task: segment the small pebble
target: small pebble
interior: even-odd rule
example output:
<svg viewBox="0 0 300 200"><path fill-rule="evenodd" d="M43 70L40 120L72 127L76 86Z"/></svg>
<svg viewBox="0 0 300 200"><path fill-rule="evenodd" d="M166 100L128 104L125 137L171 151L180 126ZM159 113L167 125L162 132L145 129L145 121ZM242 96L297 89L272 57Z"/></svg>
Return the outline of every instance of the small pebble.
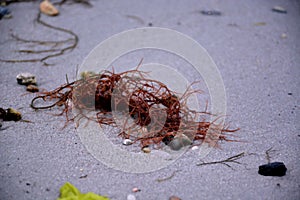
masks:
<svg viewBox="0 0 300 200"><path fill-rule="evenodd" d="M215 16L221 16L222 13L220 11L214 10L203 10L199 12L202 12L200 13L204 15Z"/></svg>
<svg viewBox="0 0 300 200"><path fill-rule="evenodd" d="M22 119L22 116L20 112L12 108L8 108L6 111L6 115L3 120L6 121L18 121Z"/></svg>
<svg viewBox="0 0 300 200"><path fill-rule="evenodd" d="M133 141L129 139L124 139L123 141L123 145L127 145L126 146L133 144Z"/></svg>
<svg viewBox="0 0 300 200"><path fill-rule="evenodd" d="M34 93L39 91L39 88L37 86L33 85L28 85L26 88L27 91Z"/></svg>
<svg viewBox="0 0 300 200"><path fill-rule="evenodd" d="M176 196L172 196L168 199L171 200L182 200L178 197Z"/></svg>
<svg viewBox="0 0 300 200"><path fill-rule="evenodd" d="M172 135L167 135L169 136L165 136L162 140L162 142L163 142L167 145L173 140L174 136Z"/></svg>
<svg viewBox="0 0 300 200"><path fill-rule="evenodd" d="M272 162L274 163L270 163L263 165L259 166L259 171L257 172L261 175L266 176L284 176L286 173L287 169L283 162Z"/></svg>
<svg viewBox="0 0 300 200"><path fill-rule="evenodd" d="M16 76L16 77L18 84L23 85L36 85L37 82L36 81L35 75L25 72L26 73L21 73Z"/></svg>
<svg viewBox="0 0 300 200"><path fill-rule="evenodd" d="M133 194L129 194L127 197L127 200L136 200L136 198Z"/></svg>
<svg viewBox="0 0 300 200"><path fill-rule="evenodd" d="M148 147L143 147L142 150L144 153L150 153L151 151L152 150Z"/></svg>
<svg viewBox="0 0 300 200"><path fill-rule="evenodd" d="M0 20L4 17L5 19L5 17L10 15L10 12L8 8L4 6L0 6Z"/></svg>
<svg viewBox="0 0 300 200"><path fill-rule="evenodd" d="M282 13L286 14L287 12L288 11L284 8L280 6L274 6L272 9L272 11L280 13Z"/></svg>
<svg viewBox="0 0 300 200"><path fill-rule="evenodd" d="M198 146L194 146L193 145L192 150L198 150L200 148Z"/></svg>
<svg viewBox="0 0 300 200"><path fill-rule="evenodd" d="M132 189L132 192L136 192L134 193L139 192L142 191L136 187Z"/></svg>
<svg viewBox="0 0 300 200"><path fill-rule="evenodd" d="M287 34L283 33L281 35L282 40L283 39L287 38Z"/></svg>
<svg viewBox="0 0 300 200"><path fill-rule="evenodd" d="M167 145L170 146L171 149L177 151L181 149L182 147L187 146L191 144L192 144L192 142L186 135L182 134L181 136L175 136L173 140Z"/></svg>

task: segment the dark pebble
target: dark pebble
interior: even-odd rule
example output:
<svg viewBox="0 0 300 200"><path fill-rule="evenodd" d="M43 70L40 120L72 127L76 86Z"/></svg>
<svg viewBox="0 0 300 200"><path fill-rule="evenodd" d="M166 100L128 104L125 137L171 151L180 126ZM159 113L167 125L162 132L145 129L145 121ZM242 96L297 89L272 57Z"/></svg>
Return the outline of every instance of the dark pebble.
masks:
<svg viewBox="0 0 300 200"><path fill-rule="evenodd" d="M288 93L288 95L292 95L292 93Z"/></svg>
<svg viewBox="0 0 300 200"><path fill-rule="evenodd" d="M204 15L215 16L221 16L222 13L220 11L214 10L203 10L199 12L202 12L200 13Z"/></svg>
<svg viewBox="0 0 300 200"><path fill-rule="evenodd" d="M150 22L149 24L148 22L148 26L151 27L154 25Z"/></svg>
<svg viewBox="0 0 300 200"><path fill-rule="evenodd" d="M166 144L167 145L173 140L174 136L170 135L166 136L162 139L162 142Z"/></svg>
<svg viewBox="0 0 300 200"><path fill-rule="evenodd" d="M283 162L274 162L272 163L271 163L259 166L259 171L257 172L261 175L266 176L284 176L286 173L287 169Z"/></svg>

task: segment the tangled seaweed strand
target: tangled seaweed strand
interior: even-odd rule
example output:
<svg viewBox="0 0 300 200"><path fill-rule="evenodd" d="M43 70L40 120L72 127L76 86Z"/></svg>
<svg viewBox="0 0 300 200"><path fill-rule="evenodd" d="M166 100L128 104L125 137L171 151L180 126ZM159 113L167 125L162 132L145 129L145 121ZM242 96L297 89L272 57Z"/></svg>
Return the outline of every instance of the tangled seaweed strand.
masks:
<svg viewBox="0 0 300 200"><path fill-rule="evenodd" d="M121 127L122 131L119 135L123 138L132 138L135 142L139 141L142 147L154 144L169 143L176 137L187 137L192 141L202 141L205 139L209 141L223 140L234 141L227 138L223 133L235 132L239 129L232 130L211 122L205 121L204 117L211 114L205 111L201 112L189 109L187 105L187 99L193 94L200 92L196 90L192 90L190 86L181 97L175 92L171 90L164 84L158 81L146 78L146 73L137 69L118 73L106 71L96 75L86 77L70 83L65 84L52 91L40 93L31 101L31 107L35 109L46 109L58 106L65 106L61 114L66 114L67 122L75 119L69 117L69 109L74 108L80 111L76 117L80 118L85 117L91 120L95 120L101 125L111 125ZM50 105L38 107L34 104L40 99L46 101L56 99L56 102ZM86 111L96 111L96 117L92 117L85 115ZM121 124L113 115L121 115ZM221 132L221 134L208 134L209 129L213 132ZM201 120L198 119L202 116Z"/></svg>

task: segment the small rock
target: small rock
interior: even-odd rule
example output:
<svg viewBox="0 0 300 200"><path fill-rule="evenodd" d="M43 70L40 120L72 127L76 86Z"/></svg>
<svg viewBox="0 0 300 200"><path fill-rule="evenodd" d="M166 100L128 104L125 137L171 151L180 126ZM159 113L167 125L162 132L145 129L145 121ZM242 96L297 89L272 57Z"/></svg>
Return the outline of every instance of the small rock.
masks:
<svg viewBox="0 0 300 200"><path fill-rule="evenodd" d="M148 24L149 27L152 27L153 25L150 21Z"/></svg>
<svg viewBox="0 0 300 200"><path fill-rule="evenodd" d="M283 33L281 35L282 40L283 39L287 38L287 34Z"/></svg>
<svg viewBox="0 0 300 200"><path fill-rule="evenodd" d="M200 13L204 15L215 16L221 16L222 13L220 11L214 10L203 10L199 12L202 12Z"/></svg>
<svg viewBox="0 0 300 200"><path fill-rule="evenodd" d="M4 16L4 18L8 16L10 16L10 12L8 8L4 6L0 6L0 21Z"/></svg>
<svg viewBox="0 0 300 200"><path fill-rule="evenodd" d="M148 147L143 147L142 150L144 153L150 153L151 151L152 150Z"/></svg>
<svg viewBox="0 0 300 200"><path fill-rule="evenodd" d="M272 11L280 13L282 13L286 14L287 12L288 11L284 8L280 6L274 6L272 9Z"/></svg>
<svg viewBox="0 0 300 200"><path fill-rule="evenodd" d="M167 145L173 140L174 136L172 135L168 135L166 136L162 139L162 143L163 142Z"/></svg>
<svg viewBox="0 0 300 200"><path fill-rule="evenodd" d="M36 79L34 75L26 72L27 73L21 73L16 76L16 77L18 84L23 85L36 85L37 81L36 83Z"/></svg>
<svg viewBox="0 0 300 200"><path fill-rule="evenodd" d="M59 13L58 9L55 8L52 3L47 0L45 0L41 2L40 5L40 11L45 14L51 16L55 16L59 14Z"/></svg>
<svg viewBox="0 0 300 200"><path fill-rule="evenodd" d="M12 108L8 108L6 111L5 115L3 119L5 121L18 121L22 119L22 116L20 112Z"/></svg>
<svg viewBox="0 0 300 200"><path fill-rule="evenodd" d="M198 146L194 146L190 149L194 150L198 150L200 148Z"/></svg>
<svg viewBox="0 0 300 200"><path fill-rule="evenodd" d="M173 140L168 144L172 150L176 150L176 151L181 149L182 147L187 146L193 143L192 142L186 135L185 135L183 134L179 136L175 136Z"/></svg>
<svg viewBox="0 0 300 200"><path fill-rule="evenodd" d="M287 169L283 162L274 162L272 163L271 163L259 166L259 171L257 172L261 175L268 176L284 176L286 173Z"/></svg>
<svg viewBox="0 0 300 200"><path fill-rule="evenodd" d="M142 191L136 187L132 189L132 192L136 192L134 193L139 192Z"/></svg>
<svg viewBox="0 0 300 200"><path fill-rule="evenodd" d="M133 194L129 194L127 197L127 200L136 200L136 198Z"/></svg>
<svg viewBox="0 0 300 200"><path fill-rule="evenodd" d="M123 141L123 145L127 145L126 146L133 144L133 141L129 139L124 139Z"/></svg>
<svg viewBox="0 0 300 200"><path fill-rule="evenodd" d="M39 91L39 88L37 86L33 85L28 85L26 88L27 91L34 93Z"/></svg>
<svg viewBox="0 0 300 200"><path fill-rule="evenodd" d="M171 200L182 200L178 197L176 196L172 196L168 199Z"/></svg>

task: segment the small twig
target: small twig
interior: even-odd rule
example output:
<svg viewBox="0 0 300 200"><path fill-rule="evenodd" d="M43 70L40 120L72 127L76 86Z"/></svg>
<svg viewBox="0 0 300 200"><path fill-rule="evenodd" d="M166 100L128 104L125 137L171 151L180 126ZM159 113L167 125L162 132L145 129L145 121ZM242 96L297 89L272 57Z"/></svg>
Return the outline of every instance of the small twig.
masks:
<svg viewBox="0 0 300 200"><path fill-rule="evenodd" d="M177 170L175 171L169 176L165 178L157 179L155 180L158 182L162 182L172 179L176 174L176 173L180 171L181 170Z"/></svg>
<svg viewBox="0 0 300 200"><path fill-rule="evenodd" d="M241 163L237 161L239 159L245 156L245 152L243 152L241 153L236 155L223 160L210 162L205 162L197 164L197 166L207 165L212 164L223 164L230 168L233 168L228 164L226 163L232 163L241 164Z"/></svg>
<svg viewBox="0 0 300 200"><path fill-rule="evenodd" d="M277 151L272 149L274 148L272 147L270 148L267 150L266 149L265 155L266 153L266 158L269 164L271 161L270 160L271 158L270 153Z"/></svg>
<svg viewBox="0 0 300 200"><path fill-rule="evenodd" d="M31 123L35 123L29 120L21 119L20 122Z"/></svg>

